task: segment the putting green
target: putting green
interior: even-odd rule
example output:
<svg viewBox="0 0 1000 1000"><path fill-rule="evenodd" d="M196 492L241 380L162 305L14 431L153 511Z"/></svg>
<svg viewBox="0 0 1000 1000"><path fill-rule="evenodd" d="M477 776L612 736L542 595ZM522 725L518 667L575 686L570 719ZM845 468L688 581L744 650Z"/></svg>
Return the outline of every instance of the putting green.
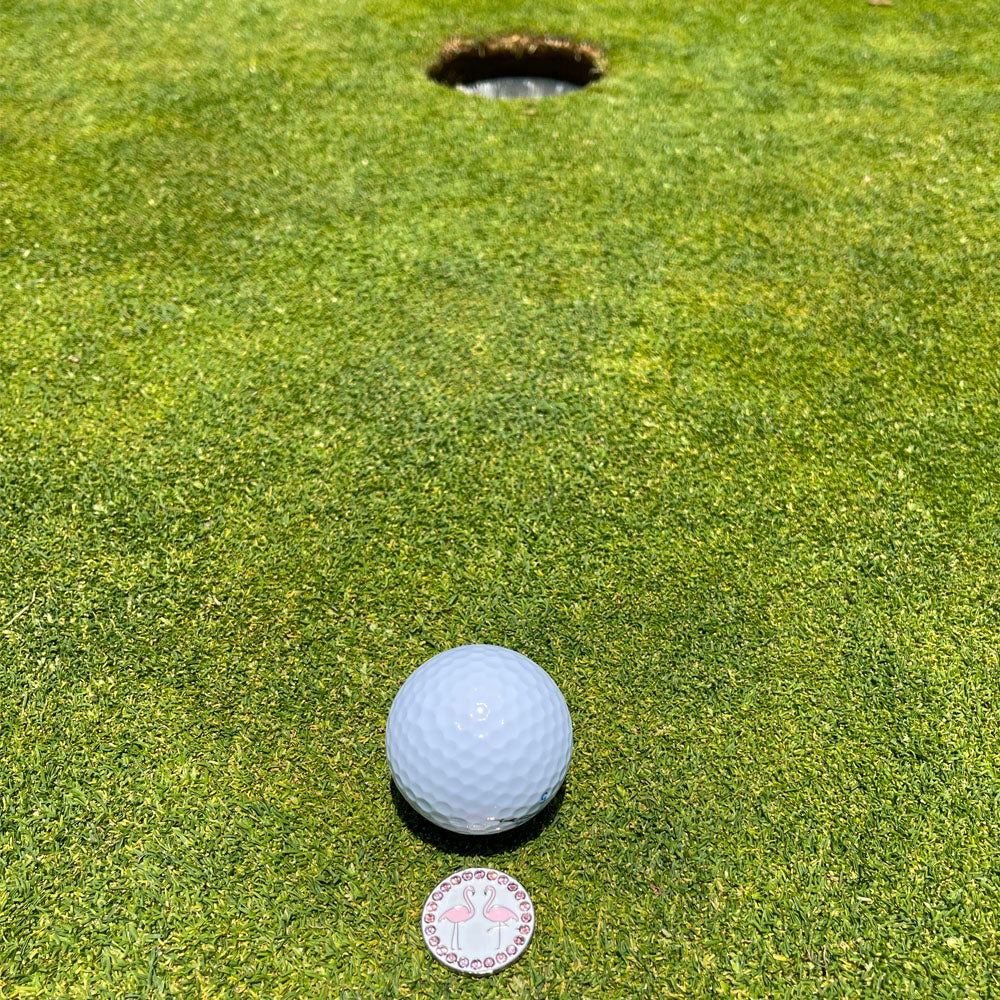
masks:
<svg viewBox="0 0 1000 1000"><path fill-rule="evenodd" d="M0 15L0 999L531 997L988 997L999 984L1000 882L997 865L998 572L998 105L994 2L941 0L696 3L320 3L313 0L5 0ZM470 641L513 646L544 666L567 696L577 736L567 789L551 821L498 844L464 844L407 821L390 797L381 731L395 688L432 652ZM425 953L417 920L429 889L446 874L473 864L502 868L531 891L538 926L526 955L496 978L463 981ZM574 95L538 101L483 101L431 82L425 74L447 40L509 31L566 36L601 48L608 75Z"/></svg>

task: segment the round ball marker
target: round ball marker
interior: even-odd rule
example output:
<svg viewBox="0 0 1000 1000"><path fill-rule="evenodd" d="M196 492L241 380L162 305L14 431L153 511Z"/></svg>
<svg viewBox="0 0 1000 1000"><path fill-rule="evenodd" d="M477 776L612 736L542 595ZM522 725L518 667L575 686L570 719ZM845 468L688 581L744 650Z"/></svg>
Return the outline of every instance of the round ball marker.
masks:
<svg viewBox="0 0 1000 1000"><path fill-rule="evenodd" d="M447 877L430 892L421 913L421 933L425 944L435 958L451 969L479 976L495 973L516 961L528 946L534 929L535 913L531 897L521 884L505 873L488 867L476 867L458 871Z"/></svg>

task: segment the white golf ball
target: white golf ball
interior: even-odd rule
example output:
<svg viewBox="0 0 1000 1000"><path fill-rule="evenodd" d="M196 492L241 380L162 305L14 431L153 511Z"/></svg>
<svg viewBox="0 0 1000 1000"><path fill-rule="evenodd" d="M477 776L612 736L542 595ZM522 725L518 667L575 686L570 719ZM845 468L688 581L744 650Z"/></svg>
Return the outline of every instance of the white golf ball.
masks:
<svg viewBox="0 0 1000 1000"><path fill-rule="evenodd" d="M400 793L417 812L440 827L463 834L491 834L514 828L538 813L557 792L566 775L572 750L572 726L566 702L555 683L541 667L520 653L494 645L467 645L444 651L427 660L407 678L392 703L386 726L386 751L391 774Z"/></svg>

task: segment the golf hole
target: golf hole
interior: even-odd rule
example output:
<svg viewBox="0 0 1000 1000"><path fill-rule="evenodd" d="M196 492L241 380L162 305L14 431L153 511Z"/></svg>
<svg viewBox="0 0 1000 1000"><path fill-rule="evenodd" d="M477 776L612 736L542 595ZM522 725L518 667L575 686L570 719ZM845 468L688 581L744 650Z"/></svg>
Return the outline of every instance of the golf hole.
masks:
<svg viewBox="0 0 1000 1000"><path fill-rule="evenodd" d="M601 78L604 74L602 53L595 46L562 39L511 34L476 41L453 39L444 45L438 58L428 71L429 79L468 94L497 99L553 97L577 91Z"/></svg>

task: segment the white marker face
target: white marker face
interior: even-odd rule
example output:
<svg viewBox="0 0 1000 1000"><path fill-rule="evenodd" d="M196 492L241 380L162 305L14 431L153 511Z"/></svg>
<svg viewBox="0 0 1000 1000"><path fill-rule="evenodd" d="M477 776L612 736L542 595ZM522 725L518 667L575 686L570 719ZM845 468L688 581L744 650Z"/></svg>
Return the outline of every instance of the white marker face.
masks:
<svg viewBox="0 0 1000 1000"><path fill-rule="evenodd" d="M474 975L487 975L498 971L515 961L528 946L534 929L535 913L531 897L523 887L508 875L495 869L477 867L455 872L432 890L425 903L421 917L422 938L433 956L449 968Z"/></svg>

